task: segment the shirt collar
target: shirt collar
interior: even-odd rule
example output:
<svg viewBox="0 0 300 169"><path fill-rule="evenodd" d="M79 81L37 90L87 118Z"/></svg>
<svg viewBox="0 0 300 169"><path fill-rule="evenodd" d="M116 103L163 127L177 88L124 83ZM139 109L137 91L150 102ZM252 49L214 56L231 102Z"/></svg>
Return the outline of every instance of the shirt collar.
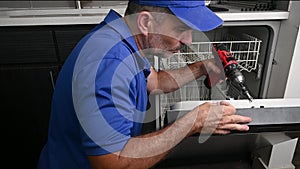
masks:
<svg viewBox="0 0 300 169"><path fill-rule="evenodd" d="M119 33L122 38L122 40L126 40L134 49L136 51L138 51L138 48L134 39L132 33L129 28L127 24L123 20L121 15L115 11L111 9L108 14L104 20L108 26L109 26L117 32Z"/></svg>
<svg viewBox="0 0 300 169"><path fill-rule="evenodd" d="M142 69L150 69L151 65L147 58L141 56L138 47L130 30L128 26L124 21L122 18L122 16L115 11L111 9L108 14L104 20L105 23L117 32L119 33L122 38L122 40L128 42L125 44L130 45L129 47L133 49L133 53L134 51L137 55L139 64L140 65Z"/></svg>

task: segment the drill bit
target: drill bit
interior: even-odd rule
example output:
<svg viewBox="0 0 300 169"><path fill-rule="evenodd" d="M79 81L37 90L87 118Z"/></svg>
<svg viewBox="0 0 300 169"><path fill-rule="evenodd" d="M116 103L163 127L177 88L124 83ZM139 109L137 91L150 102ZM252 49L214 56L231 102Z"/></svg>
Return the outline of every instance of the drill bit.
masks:
<svg viewBox="0 0 300 169"><path fill-rule="evenodd" d="M232 70L230 74L228 76L229 79L234 86L238 87L240 91L241 91L243 95L245 95L250 102L252 102L253 98L250 94L246 87L245 83L244 85L245 79L245 78L241 72L237 69L233 69L235 70Z"/></svg>
<svg viewBox="0 0 300 169"><path fill-rule="evenodd" d="M247 98L249 101L250 102L252 102L253 98L250 94L248 90L247 90L245 85L241 83L241 85L240 83L241 89L243 93Z"/></svg>

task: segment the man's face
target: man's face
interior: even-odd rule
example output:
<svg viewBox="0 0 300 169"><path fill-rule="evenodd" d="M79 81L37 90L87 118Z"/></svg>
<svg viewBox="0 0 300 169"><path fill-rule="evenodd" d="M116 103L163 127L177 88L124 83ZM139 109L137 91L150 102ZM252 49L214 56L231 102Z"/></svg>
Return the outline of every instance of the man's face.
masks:
<svg viewBox="0 0 300 169"><path fill-rule="evenodd" d="M150 49L149 53L150 52L155 55L161 56L165 58L173 56L173 54L179 52L182 47L183 44L191 44L192 40L192 30L186 25L173 15L165 14L161 14L163 15L167 15L159 22L155 21L153 29L150 33L149 31L148 40L148 46Z"/></svg>

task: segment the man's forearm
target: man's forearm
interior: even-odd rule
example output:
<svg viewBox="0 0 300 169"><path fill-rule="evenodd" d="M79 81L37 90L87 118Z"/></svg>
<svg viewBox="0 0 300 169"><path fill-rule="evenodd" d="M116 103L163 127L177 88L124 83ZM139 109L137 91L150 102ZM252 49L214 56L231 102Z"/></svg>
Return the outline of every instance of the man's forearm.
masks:
<svg viewBox="0 0 300 169"><path fill-rule="evenodd" d="M138 168L145 169L149 168L153 166L163 159L169 152L169 151L179 143L186 137L194 133L195 133L194 124L195 119L196 121L197 111L192 111L176 121L172 124L158 131L136 137L130 139L125 146L122 151L100 156L88 156L91 165L93 169L99 169L103 168L110 169L136 169Z"/></svg>
<svg viewBox="0 0 300 169"><path fill-rule="evenodd" d="M194 123L196 114L194 113L189 113L177 120L172 124L158 131L143 135L130 139L125 148L121 153L121 155L128 156L137 158L142 157L147 157L159 154L167 151L172 148L177 144L190 133ZM145 148L149 149L147 150L149 151L145 151ZM140 144L135 144L135 143L139 143ZM134 150L136 151L132 151L132 149ZM140 150L142 151L137 151Z"/></svg>
<svg viewBox="0 0 300 169"><path fill-rule="evenodd" d="M206 74L206 70L203 62L196 62L185 67L173 70L162 70L157 72L157 81L158 83L155 90L151 90L152 94L156 94L172 92L176 90L190 82L197 79L202 76Z"/></svg>
<svg viewBox="0 0 300 169"><path fill-rule="evenodd" d="M112 169L150 168L165 157L173 147L174 147L186 137L198 132L204 141L206 139L213 133L220 134L228 134L231 130L248 131L249 127L245 124L250 122L251 118L238 115L235 114L236 111L234 107L227 102L222 101L217 103L208 103L208 102L196 107L190 112L178 119L172 124L161 130L129 139L129 140L121 152L118 152L100 156L88 156L93 169L107 168Z"/></svg>

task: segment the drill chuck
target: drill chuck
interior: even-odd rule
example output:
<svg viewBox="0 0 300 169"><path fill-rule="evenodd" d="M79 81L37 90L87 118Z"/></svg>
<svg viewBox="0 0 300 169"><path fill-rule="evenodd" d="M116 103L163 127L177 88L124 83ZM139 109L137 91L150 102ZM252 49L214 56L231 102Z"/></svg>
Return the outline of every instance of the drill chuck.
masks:
<svg viewBox="0 0 300 169"><path fill-rule="evenodd" d="M238 67L238 63L231 52L227 50L226 46L224 44L220 43L218 44L214 44L214 47L222 63L224 69L225 77L235 86L247 97L250 102L251 102L253 98L252 97L246 87L244 83L245 81L245 79ZM207 77L204 82L205 85L209 88L211 88L211 85L209 77Z"/></svg>
<svg viewBox="0 0 300 169"><path fill-rule="evenodd" d="M246 87L244 83L245 81L245 79L243 75L239 70L240 69L236 69L232 70L231 74L230 74L227 76L228 78L234 86L235 86L241 91L243 95L245 95L250 102L252 102L253 98L250 94Z"/></svg>

